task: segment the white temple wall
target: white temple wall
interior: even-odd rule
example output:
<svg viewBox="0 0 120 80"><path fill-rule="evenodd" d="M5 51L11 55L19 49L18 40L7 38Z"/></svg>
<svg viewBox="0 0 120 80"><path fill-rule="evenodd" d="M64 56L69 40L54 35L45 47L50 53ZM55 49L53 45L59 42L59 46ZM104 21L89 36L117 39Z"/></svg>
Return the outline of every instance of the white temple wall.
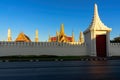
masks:
<svg viewBox="0 0 120 80"><path fill-rule="evenodd" d="M0 56L5 56L20 55L50 55L65 56L84 56L88 55L89 52L86 47L88 45L86 44L87 45L83 44L76 44L72 45L68 43L64 43L50 42L40 42L36 43L34 42L26 43L28 42L24 43L22 43L16 42L18 43L12 42L0 42ZM109 56L120 56L120 43L110 43L110 47L109 45L110 49Z"/></svg>
<svg viewBox="0 0 120 80"><path fill-rule="evenodd" d="M120 56L120 43L110 43L110 52L109 56Z"/></svg>
<svg viewBox="0 0 120 80"><path fill-rule="evenodd" d="M87 33L85 33L87 34L83 36L85 36L85 40L87 49L87 53L90 57L91 54L90 51L91 53L91 34Z"/></svg>
<svg viewBox="0 0 120 80"><path fill-rule="evenodd" d="M41 42L37 43L33 42L29 43L20 43L10 42L12 43L4 42L0 42L0 56L4 56L19 55L50 55L65 56L86 56L87 54L86 50L86 46L81 44L77 44L73 45L67 43L63 43L51 42L52 43L46 42Z"/></svg>

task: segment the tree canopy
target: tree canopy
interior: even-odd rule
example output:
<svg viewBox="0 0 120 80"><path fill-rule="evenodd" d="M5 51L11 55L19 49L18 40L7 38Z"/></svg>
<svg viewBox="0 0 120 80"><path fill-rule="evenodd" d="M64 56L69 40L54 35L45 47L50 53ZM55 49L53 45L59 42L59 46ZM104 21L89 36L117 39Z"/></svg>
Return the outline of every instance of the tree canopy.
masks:
<svg viewBox="0 0 120 80"><path fill-rule="evenodd" d="M116 43L120 43L120 36L119 37L115 37L112 41L111 39L111 42Z"/></svg>

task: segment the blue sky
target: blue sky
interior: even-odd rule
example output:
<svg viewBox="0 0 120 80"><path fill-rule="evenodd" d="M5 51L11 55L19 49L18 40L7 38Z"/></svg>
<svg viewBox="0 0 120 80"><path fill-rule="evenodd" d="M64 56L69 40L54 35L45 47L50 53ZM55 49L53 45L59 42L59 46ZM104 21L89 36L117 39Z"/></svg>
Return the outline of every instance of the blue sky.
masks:
<svg viewBox="0 0 120 80"><path fill-rule="evenodd" d="M15 40L19 33L22 32L23 32L31 38L31 40L34 40L35 32L36 29L40 30L39 31L39 37L40 41L44 41L48 40L48 35L55 36L56 34L56 30L59 30L60 28L60 24L62 24L63 23L65 27L65 33L70 36L71 36L73 30L75 35L75 40L77 41L79 36L79 32L81 31L85 31L86 28L90 25L93 15L94 3L97 3L99 12L99 15L103 23L109 27L113 29L110 36L111 38L111 39L115 37L120 35L120 4L119 6L120 1L118 0L0 0L0 40L6 40L7 38L7 29L10 28L12 32L12 39Z"/></svg>

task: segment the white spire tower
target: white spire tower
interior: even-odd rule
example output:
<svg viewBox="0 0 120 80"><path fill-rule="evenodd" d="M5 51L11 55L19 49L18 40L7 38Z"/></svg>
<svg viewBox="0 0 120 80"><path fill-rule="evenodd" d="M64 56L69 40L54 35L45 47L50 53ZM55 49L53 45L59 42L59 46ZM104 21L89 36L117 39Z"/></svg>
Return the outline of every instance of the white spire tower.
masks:
<svg viewBox="0 0 120 80"><path fill-rule="evenodd" d="M11 32L10 27L8 30L8 36L7 40L8 42L12 41Z"/></svg>
<svg viewBox="0 0 120 80"><path fill-rule="evenodd" d="M36 30L35 33L35 42L38 42L39 40L38 30Z"/></svg>
<svg viewBox="0 0 120 80"><path fill-rule="evenodd" d="M99 16L98 11L97 4L95 4L94 7L94 13L91 24L89 26L84 32L85 40L85 42L87 46L88 55L92 56L105 57L110 55L109 52L110 37L111 36L109 36L112 29L108 27L105 25L104 24L101 20ZM100 45L101 44L103 45ZM101 53L103 54L100 54Z"/></svg>
<svg viewBox="0 0 120 80"><path fill-rule="evenodd" d="M93 31L98 30L104 30L111 31L111 28L109 28L106 26L104 24L101 20L99 16L98 11L97 4L95 4L94 7L94 13L92 21L89 27L84 33L90 30L95 30Z"/></svg>

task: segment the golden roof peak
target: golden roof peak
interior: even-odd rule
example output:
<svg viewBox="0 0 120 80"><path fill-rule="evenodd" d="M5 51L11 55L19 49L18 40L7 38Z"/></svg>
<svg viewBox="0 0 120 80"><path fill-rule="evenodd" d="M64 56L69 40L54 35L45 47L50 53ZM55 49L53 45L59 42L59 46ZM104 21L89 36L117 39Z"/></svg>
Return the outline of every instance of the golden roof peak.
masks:
<svg viewBox="0 0 120 80"><path fill-rule="evenodd" d="M18 35L18 36L15 41L18 42L31 42L30 38L22 32Z"/></svg>

